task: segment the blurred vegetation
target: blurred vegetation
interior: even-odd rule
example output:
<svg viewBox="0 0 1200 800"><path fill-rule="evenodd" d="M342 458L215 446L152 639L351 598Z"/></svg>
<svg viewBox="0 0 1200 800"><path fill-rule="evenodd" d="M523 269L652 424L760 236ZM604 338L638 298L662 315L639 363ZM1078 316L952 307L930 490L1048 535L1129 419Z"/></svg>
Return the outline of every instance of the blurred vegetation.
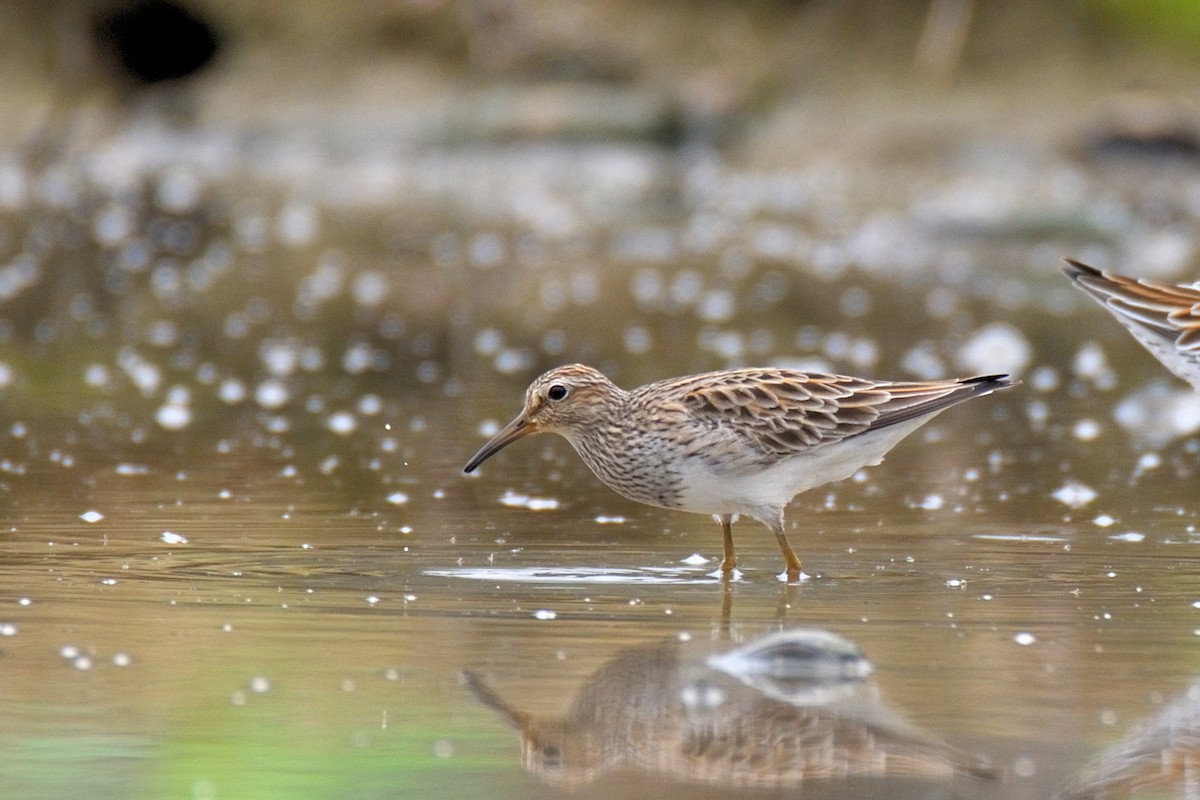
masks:
<svg viewBox="0 0 1200 800"><path fill-rule="evenodd" d="M1144 37L1168 44L1181 53L1200 55L1200 4L1192 0L1088 0L1089 4L1103 22L1108 24L1114 32L1133 37Z"/></svg>

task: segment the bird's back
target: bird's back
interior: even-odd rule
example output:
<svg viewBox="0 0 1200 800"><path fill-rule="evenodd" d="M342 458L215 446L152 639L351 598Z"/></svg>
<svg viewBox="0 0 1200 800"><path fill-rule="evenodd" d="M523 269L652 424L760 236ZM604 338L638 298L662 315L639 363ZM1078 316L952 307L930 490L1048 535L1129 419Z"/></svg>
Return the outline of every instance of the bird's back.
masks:
<svg viewBox="0 0 1200 800"><path fill-rule="evenodd" d="M1013 385L1005 375L926 382L881 382L851 377L776 369L746 369L704 374L650 384L630 393L632 403L654 422L652 441L678 494L677 508L712 514L744 513L761 519L768 509L781 509L795 495L820 485L848 477L862 467L878 463L890 448L937 413L955 404Z"/></svg>

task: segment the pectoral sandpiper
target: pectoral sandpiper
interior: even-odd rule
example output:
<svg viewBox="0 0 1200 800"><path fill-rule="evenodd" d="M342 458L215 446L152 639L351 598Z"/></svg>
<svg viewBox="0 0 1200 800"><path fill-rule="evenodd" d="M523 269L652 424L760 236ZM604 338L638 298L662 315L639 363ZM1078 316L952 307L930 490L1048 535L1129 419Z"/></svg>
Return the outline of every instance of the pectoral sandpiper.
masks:
<svg viewBox="0 0 1200 800"><path fill-rule="evenodd" d="M941 411L960 402L1014 385L1007 376L997 375L923 382L890 382L782 369L738 369L663 380L626 391L589 366L567 365L545 372L528 387L523 411L489 440L463 468L468 473L508 444L534 432L554 432L567 439L602 483L629 499L656 506L712 515L722 527L724 540L723 573L729 576L736 564L730 525L742 514L758 520L774 533L784 558L789 581L798 578L802 566L784 533L784 507L800 492L849 477L864 466L877 464L896 443Z"/></svg>
<svg viewBox="0 0 1200 800"><path fill-rule="evenodd" d="M1067 258L1063 271L1077 286L1106 308L1148 350L1172 372L1200 391L1200 285L1176 285L1145 279L1137 279L1100 270Z"/></svg>

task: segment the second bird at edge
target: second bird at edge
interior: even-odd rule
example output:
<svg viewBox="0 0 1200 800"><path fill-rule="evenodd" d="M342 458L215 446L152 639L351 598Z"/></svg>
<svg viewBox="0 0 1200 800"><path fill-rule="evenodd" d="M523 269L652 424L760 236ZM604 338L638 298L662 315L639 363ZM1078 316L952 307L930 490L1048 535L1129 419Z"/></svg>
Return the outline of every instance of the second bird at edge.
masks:
<svg viewBox="0 0 1200 800"><path fill-rule="evenodd" d="M1135 278L1095 268L1072 259L1066 259L1063 271L1071 281L1109 311L1148 350L1173 373L1200 391L1200 284L1173 284L1142 278Z"/></svg>
<svg viewBox="0 0 1200 800"><path fill-rule="evenodd" d="M566 438L597 477L610 488L629 499L660 507L712 515L724 530L723 575L730 576L736 564L731 527L741 514L757 520L774 532L783 556L788 580L797 580L803 567L784 534L784 508L798 493L849 477L863 467L878 464L894 445L947 407L1017 384L1005 374L930 381L894 382L773 368L735 369L662 380L624 391L594 368L577 364L553 368L534 380L526 392L524 408L468 461L463 470L469 473L508 444L532 433L551 432Z"/></svg>

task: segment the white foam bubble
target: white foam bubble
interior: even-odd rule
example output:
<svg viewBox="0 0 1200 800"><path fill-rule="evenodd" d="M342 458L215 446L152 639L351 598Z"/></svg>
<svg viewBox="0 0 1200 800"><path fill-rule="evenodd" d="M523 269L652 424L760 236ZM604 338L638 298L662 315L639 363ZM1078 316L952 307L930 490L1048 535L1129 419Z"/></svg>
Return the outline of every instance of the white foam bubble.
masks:
<svg viewBox="0 0 1200 800"><path fill-rule="evenodd" d="M1009 323L995 322L984 326L971 335L956 354L956 361L961 368L978 373L1019 373L1027 367L1032 358L1032 345L1019 329Z"/></svg>
<svg viewBox="0 0 1200 800"><path fill-rule="evenodd" d="M351 285L351 295L357 304L364 307L373 308L380 306L386 301L389 287L386 275L382 271L370 270L356 275Z"/></svg>
<svg viewBox="0 0 1200 800"><path fill-rule="evenodd" d="M245 384L241 380L234 378L225 378L218 386L217 396L221 401L231 405L238 404L244 401L247 395L247 389Z"/></svg>
<svg viewBox="0 0 1200 800"><path fill-rule="evenodd" d="M273 409L283 406L289 399L289 393L287 387L280 381L273 379L267 379L257 386L255 392L255 401L264 408Z"/></svg>
<svg viewBox="0 0 1200 800"><path fill-rule="evenodd" d="M347 435L354 432L357 428L357 419L352 413L345 411L340 411L334 413L327 418L326 423L326 427L335 434L342 435Z"/></svg>
<svg viewBox="0 0 1200 800"><path fill-rule="evenodd" d="M1095 490L1083 483L1075 480L1067 480L1064 485L1050 494L1055 499L1073 509L1082 508L1094 500L1098 495Z"/></svg>

